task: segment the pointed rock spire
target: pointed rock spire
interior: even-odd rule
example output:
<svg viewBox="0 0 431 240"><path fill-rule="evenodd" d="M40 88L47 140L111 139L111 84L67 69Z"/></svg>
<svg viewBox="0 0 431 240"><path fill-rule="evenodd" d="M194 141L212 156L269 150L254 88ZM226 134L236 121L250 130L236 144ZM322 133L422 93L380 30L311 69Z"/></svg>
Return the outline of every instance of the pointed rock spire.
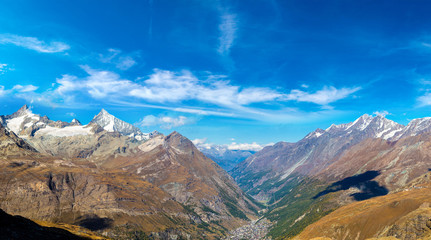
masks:
<svg viewBox="0 0 431 240"><path fill-rule="evenodd" d="M74 118L71 122L70 125L75 126L81 126L82 125L80 121Z"/></svg>
<svg viewBox="0 0 431 240"><path fill-rule="evenodd" d="M12 117L16 117L24 115L30 113L28 112L32 113L31 112L26 104L22 106L19 110L12 114Z"/></svg>

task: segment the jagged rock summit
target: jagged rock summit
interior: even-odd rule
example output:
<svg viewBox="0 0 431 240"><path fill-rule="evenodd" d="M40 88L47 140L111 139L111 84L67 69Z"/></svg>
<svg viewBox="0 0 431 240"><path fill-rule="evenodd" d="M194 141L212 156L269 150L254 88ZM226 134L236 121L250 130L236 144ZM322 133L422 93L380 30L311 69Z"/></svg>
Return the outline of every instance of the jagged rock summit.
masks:
<svg viewBox="0 0 431 240"><path fill-rule="evenodd" d="M72 120L70 123L58 120L59 121L54 121L50 120L47 116L41 116L32 112L30 108L26 104L16 112L10 115L0 116L0 123L5 126L6 130L14 132L18 136L23 138L27 138L35 136L37 134L59 136L84 135L91 134L91 129L84 126L76 119Z"/></svg>
<svg viewBox="0 0 431 240"><path fill-rule="evenodd" d="M28 138L36 136L46 136L63 137L81 135L91 135L98 131L117 132L123 135L139 140L147 140L156 135L161 134L156 131L149 133L142 133L139 128L136 127L113 116L103 109L94 117L90 123L86 125L82 125L80 121L74 118L70 123L58 120L59 121L52 121L47 117L34 114L28 106L24 105L16 112L10 115L0 116L0 123L9 131L13 131L18 136L24 138Z"/></svg>
<svg viewBox="0 0 431 240"><path fill-rule="evenodd" d="M109 132L118 132L126 136L132 137L138 140L146 140L150 139L153 135L152 133L142 133L140 129L134 126L133 125L123 121L110 114L104 109L102 109L91 121L89 124L95 123L102 127L105 130Z"/></svg>

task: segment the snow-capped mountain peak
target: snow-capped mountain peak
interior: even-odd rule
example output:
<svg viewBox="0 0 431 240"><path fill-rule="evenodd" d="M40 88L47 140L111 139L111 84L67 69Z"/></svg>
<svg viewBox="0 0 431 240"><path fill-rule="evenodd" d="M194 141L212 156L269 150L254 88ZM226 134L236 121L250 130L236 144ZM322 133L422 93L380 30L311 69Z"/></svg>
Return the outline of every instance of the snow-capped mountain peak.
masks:
<svg viewBox="0 0 431 240"><path fill-rule="evenodd" d="M90 123L96 123L104 129L109 132L113 132L115 131L120 132L125 131L129 132L134 130L134 126L123 121L108 113L106 110L102 109L92 120Z"/></svg>
<svg viewBox="0 0 431 240"><path fill-rule="evenodd" d="M138 140L146 140L150 138L154 135L156 135L157 134L149 133L142 133L140 129L134 126L133 125L123 121L110 114L104 109L103 109L91 120L90 124L93 123L97 124L105 130L109 132L118 132L126 136L132 137Z"/></svg>
<svg viewBox="0 0 431 240"><path fill-rule="evenodd" d="M423 117L425 118L420 118L412 120L411 122L400 131L395 134L394 135L390 140L394 141L407 136L415 136L422 133L427 132L431 132L431 117Z"/></svg>
<svg viewBox="0 0 431 240"><path fill-rule="evenodd" d="M16 112L10 115L2 117L2 122L9 131L13 131L16 135L20 135L21 131L25 129L30 127L41 119L40 115L33 114L31 110L29 109L27 105L25 105L22 107Z"/></svg>
<svg viewBox="0 0 431 240"><path fill-rule="evenodd" d="M330 134L358 134L373 138L378 138L389 139L393 137L404 128L404 126L388 119L381 115L374 116L366 114L364 114L354 121L350 123L337 125L333 124L328 128L324 131Z"/></svg>
<svg viewBox="0 0 431 240"><path fill-rule="evenodd" d="M306 136L304 139L317 138L324 134L326 131L319 128L317 129L316 130L312 132L307 135Z"/></svg>
<svg viewBox="0 0 431 240"><path fill-rule="evenodd" d="M73 119L70 124L76 126L81 126L82 125L80 121L76 119Z"/></svg>

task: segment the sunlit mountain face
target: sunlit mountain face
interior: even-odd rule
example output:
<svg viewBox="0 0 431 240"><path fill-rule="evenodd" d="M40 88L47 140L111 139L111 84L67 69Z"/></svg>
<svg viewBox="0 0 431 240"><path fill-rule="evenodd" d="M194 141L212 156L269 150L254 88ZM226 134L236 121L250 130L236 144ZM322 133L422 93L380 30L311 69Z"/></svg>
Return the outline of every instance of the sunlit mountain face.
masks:
<svg viewBox="0 0 431 240"><path fill-rule="evenodd" d="M51 239L60 238L127 239L431 239L429 196L430 175L431 89L429 55L431 51L431 3L419 0L405 1L317 1L307 0L235 1L231 0L193 1L176 0L120 1L3 1L0 10L0 223L0 239L20 238Z"/></svg>

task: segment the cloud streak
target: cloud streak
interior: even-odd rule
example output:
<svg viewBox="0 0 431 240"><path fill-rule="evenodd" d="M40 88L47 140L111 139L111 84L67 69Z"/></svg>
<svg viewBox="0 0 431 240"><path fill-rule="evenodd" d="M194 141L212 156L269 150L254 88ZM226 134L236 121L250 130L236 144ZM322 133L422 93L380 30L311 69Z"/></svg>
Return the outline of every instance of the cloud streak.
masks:
<svg viewBox="0 0 431 240"><path fill-rule="evenodd" d="M419 107L430 106L431 104L431 93L427 93L423 95L418 97L417 99L418 105Z"/></svg>
<svg viewBox="0 0 431 240"><path fill-rule="evenodd" d="M216 79L212 76L202 80L199 79L189 71L174 72L170 71L157 69L144 80L138 79L141 83L136 82L121 78L118 74L110 71L102 71L93 69L87 66L81 66L89 75L82 79L69 75L65 75L56 81L59 85L55 91L60 95L64 95L78 91L85 92L95 99L101 99L105 98L114 99L131 98L140 99L149 102L166 104L193 100L230 108L240 108L241 106L268 101L273 101L282 96L282 94L269 88L250 87L246 88L242 88L239 86L231 85L229 81L222 79Z"/></svg>
<svg viewBox="0 0 431 240"><path fill-rule="evenodd" d="M123 54L121 50L115 49L110 48L106 54L99 54L99 58L101 62L113 64L115 67L121 70L127 70L136 65L136 61L135 60L132 56Z"/></svg>
<svg viewBox="0 0 431 240"><path fill-rule="evenodd" d="M32 93L39 88L38 86L30 85L16 85L14 86L10 89L5 89L5 87L1 85L0 86L0 96L5 96L13 94L21 95L19 94L25 94L29 93L30 94Z"/></svg>
<svg viewBox="0 0 431 240"><path fill-rule="evenodd" d="M144 127L155 126L159 126L164 129L171 129L175 127L179 127L188 124L194 123L195 122L191 119L184 116L172 117L167 116L163 116L157 117L153 115L146 115L138 124L138 125Z"/></svg>
<svg viewBox="0 0 431 240"><path fill-rule="evenodd" d="M220 17L220 21L221 21L218 27L220 32L219 41L219 45L217 50L220 55L225 55L229 54L230 49L233 45L236 37L236 32L238 29L238 20L236 14L229 13L225 11Z"/></svg>
<svg viewBox="0 0 431 240"><path fill-rule="evenodd" d="M338 89L332 86L330 87L325 86L324 88L313 93L307 92L300 90L296 89L291 91L290 94L286 95L286 100L294 100L300 102L307 102L314 103L320 105L326 106L329 104L345 98L361 89L360 87L348 88L342 88Z"/></svg>
<svg viewBox="0 0 431 240"><path fill-rule="evenodd" d="M63 52L70 49L70 47L68 44L61 42L54 41L47 43L38 39L34 37L28 37L11 34L0 34L0 44L12 44L21 47L36 51L42 53L54 53Z"/></svg>
<svg viewBox="0 0 431 240"><path fill-rule="evenodd" d="M189 71L185 70L176 72L172 71L156 69L146 77L139 78L134 81L123 78L115 72L95 69L85 65L81 68L88 74L84 78L66 74L56 80L52 88L40 93L34 92L38 89L33 85L15 87L15 96L49 106L69 108L88 107L92 105L105 104L121 106L160 109L184 113L259 120L267 122L294 122L327 117L339 113L327 105L347 97L361 88L344 88L326 87L315 92L308 92L300 90L293 90L289 93L285 93L277 89L250 86L244 87L232 84L225 76L207 74L199 77ZM323 106L323 110L316 112L306 112L285 106L291 101L308 102ZM153 123L168 126L180 126L185 119L162 119L152 116ZM151 119L147 118L142 124L149 124ZM89 98L94 100L85 102L81 100Z"/></svg>

